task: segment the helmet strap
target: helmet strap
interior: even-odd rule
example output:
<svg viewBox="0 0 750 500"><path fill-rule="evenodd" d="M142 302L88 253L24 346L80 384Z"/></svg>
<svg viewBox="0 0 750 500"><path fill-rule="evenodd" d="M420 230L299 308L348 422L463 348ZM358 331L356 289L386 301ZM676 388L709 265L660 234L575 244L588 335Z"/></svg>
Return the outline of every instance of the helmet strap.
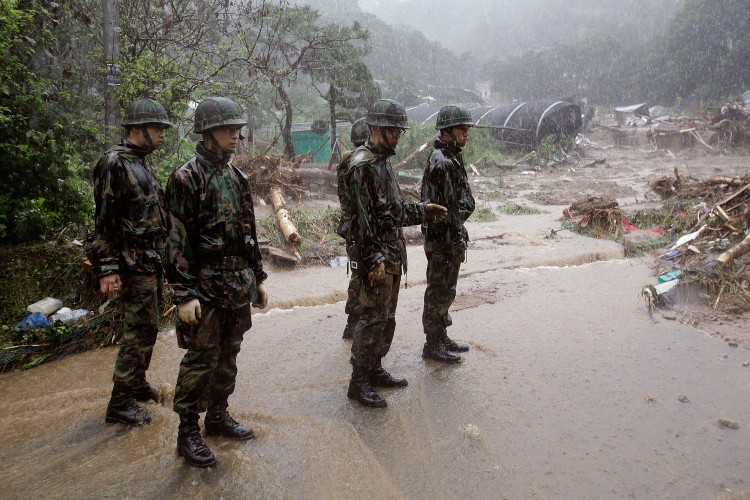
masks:
<svg viewBox="0 0 750 500"><path fill-rule="evenodd" d="M204 146L210 151L217 154L220 157L228 162L228 161L233 153L234 155L234 151L221 147L215 139L211 130L207 130L202 133L203 141Z"/></svg>
<svg viewBox="0 0 750 500"><path fill-rule="evenodd" d="M138 127L140 131L145 142L145 147L150 151L156 150L148 130L148 125L144 124Z"/></svg>
<svg viewBox="0 0 750 500"><path fill-rule="evenodd" d="M451 145L455 147L455 148L459 148L456 137L455 138L454 128L456 127L448 127L447 129L443 129L447 132L451 140Z"/></svg>

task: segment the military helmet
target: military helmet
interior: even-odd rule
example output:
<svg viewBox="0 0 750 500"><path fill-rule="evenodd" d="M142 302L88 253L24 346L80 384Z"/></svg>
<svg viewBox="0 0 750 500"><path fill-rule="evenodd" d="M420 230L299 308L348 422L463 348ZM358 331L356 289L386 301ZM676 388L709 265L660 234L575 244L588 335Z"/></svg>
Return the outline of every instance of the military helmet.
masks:
<svg viewBox="0 0 750 500"><path fill-rule="evenodd" d="M161 104L154 100L149 98L144 98L133 101L126 109L125 114L125 118L122 123L122 127L129 127L133 126L159 123L167 127L173 126L168 117L166 110Z"/></svg>
<svg viewBox="0 0 750 500"><path fill-rule="evenodd" d="M402 129L409 129L408 120L405 108L399 103L395 101L387 99L379 99L372 104L366 116L365 123L369 125L383 127L394 127Z"/></svg>
<svg viewBox="0 0 750 500"><path fill-rule="evenodd" d="M474 122L470 112L468 109L452 105L442 107L438 113L435 129L440 130L460 125L475 126Z"/></svg>
<svg viewBox="0 0 750 500"><path fill-rule="evenodd" d="M369 136L369 128L365 122L365 118L360 118L353 123L351 129L350 138L353 145L358 146L364 144L367 140Z"/></svg>
<svg viewBox="0 0 750 500"><path fill-rule="evenodd" d="M214 128L222 126L246 125L247 121L243 116L238 106L231 99L220 97L211 97L204 100L197 106L194 117L194 133L199 134Z"/></svg>

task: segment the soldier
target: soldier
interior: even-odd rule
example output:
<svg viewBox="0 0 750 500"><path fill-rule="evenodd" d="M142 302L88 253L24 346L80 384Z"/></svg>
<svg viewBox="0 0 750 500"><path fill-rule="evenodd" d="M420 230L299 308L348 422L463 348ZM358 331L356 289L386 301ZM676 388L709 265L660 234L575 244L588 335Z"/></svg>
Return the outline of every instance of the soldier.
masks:
<svg viewBox="0 0 750 500"><path fill-rule="evenodd" d="M347 252L351 260L350 248L354 243L347 240L349 234L350 218L350 195L344 177L349 167L349 161L354 151L353 149L344 153L341 161L337 167L337 187L341 210L341 216L337 233L346 240ZM358 302L360 283L358 273L352 272L349 283L345 311L348 316L342 339L352 339L354 330L360 314ZM369 135L369 130L364 118L360 118L353 123L350 135L351 141L355 148L365 144Z"/></svg>
<svg viewBox="0 0 750 500"><path fill-rule="evenodd" d="M199 467L215 465L216 459L201 437L198 421L201 412L208 411L204 421L206 435L245 440L253 437L252 429L235 421L227 412L229 396L234 392L237 369L236 360L244 334L251 326L251 306L265 308L267 297L262 284L268 276L262 269L250 183L246 175L231 164L230 160L240 139L240 130L246 122L236 104L227 98L214 97L202 101L195 110L194 132L202 135L194 157L172 174L167 184L167 198L171 213L171 225L168 243L167 275L175 293L179 316L176 329L179 346L188 350L182 360L176 385L173 408L180 418L177 442L178 452L188 464Z"/></svg>
<svg viewBox="0 0 750 500"><path fill-rule="evenodd" d="M401 275L407 268L405 241L401 227L423 223L427 216L435 218L444 217L447 213L444 207L434 204L405 202L388 158L393 155L402 134L408 128L406 112L401 104L387 99L374 101L365 119L370 131L370 139L355 151L350 160L350 167L345 177L351 193L349 241L354 241L351 253L351 266L361 280L359 299L361 313L354 332L351 362L354 368L346 396L370 407L386 407L386 402L372 387L402 387L407 385L406 379L391 376L382 366L382 359L389 351L396 325L395 318Z"/></svg>
<svg viewBox="0 0 750 500"><path fill-rule="evenodd" d="M422 319L426 340L423 350L423 358L450 363L459 363L462 357L452 353L469 351L468 345L456 342L447 336L447 327L453 324L448 311L456 296L456 287L460 265L465 259L468 237L464 223L475 210L475 203L469 186L461 152L468 140L470 127L474 125L470 112L466 109L455 106L445 106L438 113L436 128L440 134L434 139L434 148L423 176L421 198L424 203L438 203L448 208L448 221L429 221L422 227L425 237L424 248L428 263L426 275L427 283L424 298L424 307Z"/></svg>
<svg viewBox="0 0 750 500"><path fill-rule="evenodd" d="M157 390L146 381L146 377L158 331L158 323L163 277L162 264L168 219L165 197L159 181L151 167L145 161L145 157L164 142L164 131L172 126L162 105L151 99L138 99L127 107L123 123L126 133L125 139L102 155L94 169L95 223L94 243L91 249L92 266L99 277L100 291L110 297L120 293L123 315L123 336L114 369L112 394L108 405L105 422L132 425L141 425L151 420L151 414L135 401L159 400Z"/></svg>

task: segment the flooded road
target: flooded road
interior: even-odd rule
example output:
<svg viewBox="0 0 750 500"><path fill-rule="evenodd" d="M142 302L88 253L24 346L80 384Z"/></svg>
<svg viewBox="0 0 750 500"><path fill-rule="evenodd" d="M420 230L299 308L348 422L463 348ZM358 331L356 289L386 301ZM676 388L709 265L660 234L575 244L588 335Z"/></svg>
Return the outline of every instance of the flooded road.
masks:
<svg viewBox="0 0 750 500"><path fill-rule="evenodd" d="M219 465L206 471L187 467L174 451L178 420L170 405L181 355L172 332L160 333L148 378L165 393L165 405L149 404L155 420L144 428L130 429L103 423L116 348L73 356L28 371L1 375L0 478L3 498L53 497L66 498L558 498L706 498L750 489L750 388L750 350L731 347L697 329L657 317L652 322L638 291L652 280L647 261L622 260L618 244L572 236L545 241L545 224L516 219L519 229L499 232L489 224L470 227L474 241L454 305L451 336L472 345L461 365L445 365L421 359L424 258L418 246L410 249L410 287L401 292L394 345L384 364L391 373L408 378L408 388L382 390L388 409L367 409L347 399L349 343L340 338L345 318L338 296L347 280L343 269L310 268L294 273L272 273L268 285L272 304L313 303L317 305L257 314L240 352L237 390L230 400L232 415L254 427L256 439L239 443L207 438Z"/></svg>

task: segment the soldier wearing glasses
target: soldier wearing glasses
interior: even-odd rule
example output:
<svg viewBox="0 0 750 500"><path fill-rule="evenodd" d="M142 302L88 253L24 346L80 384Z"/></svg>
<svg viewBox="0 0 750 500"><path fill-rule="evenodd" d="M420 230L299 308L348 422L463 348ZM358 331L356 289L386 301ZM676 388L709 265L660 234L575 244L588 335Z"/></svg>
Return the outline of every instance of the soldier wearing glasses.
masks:
<svg viewBox="0 0 750 500"><path fill-rule="evenodd" d="M372 387L402 387L407 385L406 379L392 376L382 367L382 360L389 351L396 327L395 317L401 275L407 269L406 248L402 227L422 223L428 218L435 220L448 214L444 207L429 203L409 203L404 200L389 160L395 153L395 149L403 133L408 127L406 112L402 105L392 100L382 99L374 102L369 110L365 121L369 128L369 140L355 151L350 160L345 177L351 195L349 236L346 240L354 242L350 257L352 267L361 279L359 302L361 313L354 332L350 361L354 368L346 396L370 407L386 407L386 402Z"/></svg>

